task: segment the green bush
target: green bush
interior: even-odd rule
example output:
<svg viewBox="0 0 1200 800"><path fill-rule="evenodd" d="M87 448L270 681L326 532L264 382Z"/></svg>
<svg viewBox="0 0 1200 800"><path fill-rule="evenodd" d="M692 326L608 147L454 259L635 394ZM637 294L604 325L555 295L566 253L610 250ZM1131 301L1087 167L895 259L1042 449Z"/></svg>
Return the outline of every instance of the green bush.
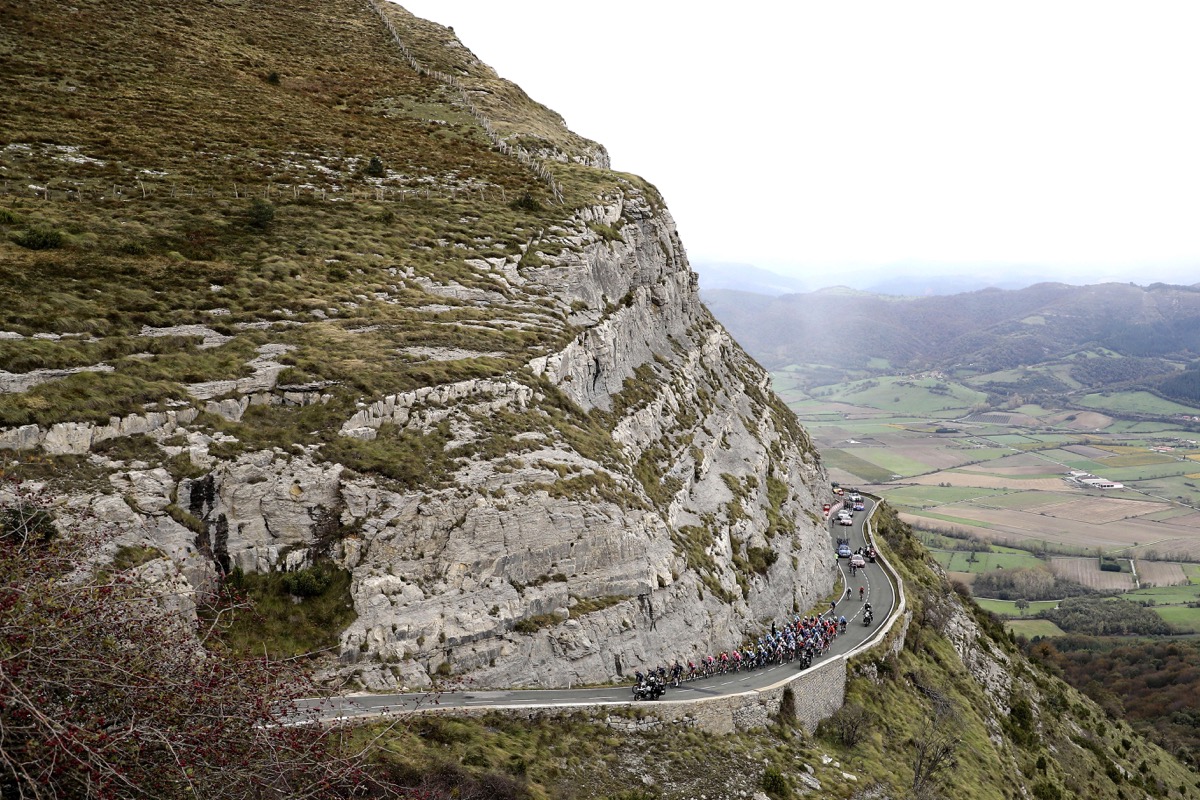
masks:
<svg viewBox="0 0 1200 800"><path fill-rule="evenodd" d="M283 586L289 594L302 598L317 597L327 590L334 578L334 573L324 564L283 574L282 581Z"/></svg>
<svg viewBox="0 0 1200 800"><path fill-rule="evenodd" d="M41 250L56 249L62 247L65 242L65 237L63 233L56 229L41 227L32 227L13 237L13 241L20 246L32 250Z"/></svg>
<svg viewBox="0 0 1200 800"><path fill-rule="evenodd" d="M768 766L765 770L762 779L762 788L767 795L778 800L785 800L792 797L791 788L786 778L779 769L773 766Z"/></svg>
<svg viewBox="0 0 1200 800"><path fill-rule="evenodd" d="M371 157L368 164L364 170L366 175L373 177L382 177L387 173L382 159L377 155Z"/></svg>
<svg viewBox="0 0 1200 800"><path fill-rule="evenodd" d="M120 548L114 556L112 566L118 570L124 570L136 567L156 559L164 557L164 553L156 547L148 546L127 546Z"/></svg>
<svg viewBox="0 0 1200 800"><path fill-rule="evenodd" d="M521 196L510 203L510 207L514 210L532 212L536 213L542 211L543 207L537 199L533 197L531 193L526 190Z"/></svg>
<svg viewBox="0 0 1200 800"><path fill-rule="evenodd" d="M338 647L338 636L356 617L350 592L351 573L327 561L319 561L310 568L289 573L245 573L237 567L227 577L228 584L252 600L253 610L236 609L230 624L221 630L221 639L232 651L262 654L264 649L274 657L290 657Z"/></svg>
<svg viewBox="0 0 1200 800"><path fill-rule="evenodd" d="M0 209L0 225L8 225L17 224L21 221L19 216L14 212L8 209Z"/></svg>
<svg viewBox="0 0 1200 800"><path fill-rule="evenodd" d="M765 576L770 568L778 559L778 553L772 549L760 547L749 547L747 551L748 562L750 567L753 571Z"/></svg>
<svg viewBox="0 0 1200 800"><path fill-rule="evenodd" d="M519 620L514 625L514 632L533 634L542 628L550 626L562 621L556 614L541 614L534 616Z"/></svg>
<svg viewBox="0 0 1200 800"><path fill-rule="evenodd" d="M247 214L247 224L251 227L260 230L266 230L270 228L275 218L275 206L268 201L260 198L257 198L251 201Z"/></svg>

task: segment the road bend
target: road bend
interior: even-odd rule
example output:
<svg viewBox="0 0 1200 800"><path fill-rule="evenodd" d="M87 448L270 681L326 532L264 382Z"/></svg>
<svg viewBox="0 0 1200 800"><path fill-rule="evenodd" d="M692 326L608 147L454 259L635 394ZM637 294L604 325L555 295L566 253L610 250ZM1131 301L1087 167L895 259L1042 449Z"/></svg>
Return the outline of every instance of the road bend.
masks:
<svg viewBox="0 0 1200 800"><path fill-rule="evenodd" d="M483 690L460 689L455 691L411 693L359 693L301 701L299 710L293 718L295 723L328 722L426 709L515 708L563 708L612 704L627 704L633 702L631 686L615 684L594 688ZM841 558L834 567L841 573L841 596L833 610L826 609L823 615L836 619L844 615L848 622L846 632L836 637L825 655L817 658L809 669L815 669L831 659L852 652L889 619L896 602L895 590L880 563L869 563L852 576L849 559ZM740 694L776 685L802 672L798 661L759 669L693 680L668 689L663 700L686 701ZM833 541L848 537L852 549L868 547L865 526L876 501L864 497L865 511L855 513L853 526L842 526L834 519L827 520ZM874 621L869 627L863 623L864 602L872 603ZM787 622L793 615L781 608L779 624ZM640 668L648 670L659 665L645 664ZM863 588L863 600L859 599L859 587Z"/></svg>

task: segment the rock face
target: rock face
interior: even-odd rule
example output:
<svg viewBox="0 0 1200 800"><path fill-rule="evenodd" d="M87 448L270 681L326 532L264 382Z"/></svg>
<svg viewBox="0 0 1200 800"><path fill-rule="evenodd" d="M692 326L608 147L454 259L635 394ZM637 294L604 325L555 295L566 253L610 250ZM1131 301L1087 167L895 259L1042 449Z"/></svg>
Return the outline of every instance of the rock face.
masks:
<svg viewBox="0 0 1200 800"><path fill-rule="evenodd" d="M506 413L513 450L458 462L444 484L403 491L312 459L265 452L243 457L181 487L180 496L209 532L203 544L225 568L263 570L299 567L324 546L352 572L357 621L342 634L342 673L352 673L370 688L425 685L433 673L469 674L482 686L546 685L606 681L642 666L727 648L758 630L759 622L809 607L830 588L833 558L826 530L815 513L825 481L810 441L768 387L767 377L711 318L697 299L696 284L667 212L650 210L645 197L633 193L575 218L558 238L576 246L525 278L577 313L578 334L563 350L529 365L544 381L467 381L379 398L345 421L342 436L371 439L384 424L426 436L441 425L454 443L484 445L498 435L487 423ZM608 441L589 447L548 413L555 391L606 422ZM620 240L604 241L586 226L594 220L624 221Z"/></svg>
<svg viewBox="0 0 1200 800"><path fill-rule="evenodd" d="M714 321L698 300L696 284L669 214L630 186L626 193L576 215L539 244L558 253L521 272L525 292L552 297L577 333L560 351L536 358L509 380L463 380L364 401L339 427L342 438L370 441L383 432L442 438L462 452L448 473L406 488L325 460L319 451L260 450L225 461L209 454L210 439L192 432L183 448L206 474L177 481L164 469L127 468L109 479L126 501L105 514L182 563L190 579L202 582L218 570L290 570L330 557L352 571L356 621L341 634L341 655L329 676L354 677L369 688L421 687L438 674L466 674L479 686L563 685L617 679L640 667L729 648L782 614L808 609L831 588L833 555L828 535L817 513L826 481L809 438L770 390L767 376ZM41 439L46 450L78 452L124 428L177 439L195 413L189 410L161 420L123 420L115 427L57 425ZM619 226L620 238L601 236L589 226ZM198 531L188 531L171 517L178 508ZM245 398L222 401L245 411Z"/></svg>
<svg viewBox="0 0 1200 800"><path fill-rule="evenodd" d="M705 310L671 216L652 186L608 170L604 148L567 132L560 119L497 78L444 30L389 7L391 36L409 38L403 77L389 92L416 92L420 102L381 100L361 124L389 114L425 115L417 145L442 142L428 130L451 129L455 170L374 189L398 208L360 212L389 219L463 205L446 219L423 218L419 241L383 235L351 255L315 236L291 268L264 247L220 265L226 280L252 276L232 312L203 298L204 315L235 315L218 330L195 323L130 332L128 339L190 339L189 363L221 363L220 375L183 370L173 399L104 423L58 419L40 406L33 422L0 430L0 449L87 458L108 472L105 491L79 487L69 505L122 530L122 542L153 545L177 562L194 587L221 571L293 570L329 558L350 571L357 620L340 634L340 651L325 672L375 688L426 686L437 674L469 675L477 686L552 686L617 679L645 666L730 648L785 614L806 611L832 588L834 553L819 511L827 481L811 441L769 386L769 379ZM358 382L349 367L328 375L314 365L314 341L332 349L356 338L372 341L372 357L409 371ZM363 46L382 46L384 29L361 3L329 15L355 19L341 33L366 32ZM302 204L293 185L287 224L322 219L317 196ZM291 295L300 311L250 302L259 290ZM136 436L160 457L122 455L121 442ZM475 227L515 219L511 231L482 235ZM359 180L367 162L346 158L347 180ZM309 297L310 286L350 286L325 297ZM289 369L306 361L310 371L287 386ZM254 429L257 419L277 425L275 440ZM466 173L472 163L489 165L488 181ZM304 159L289 153L288 169L301 170Z"/></svg>

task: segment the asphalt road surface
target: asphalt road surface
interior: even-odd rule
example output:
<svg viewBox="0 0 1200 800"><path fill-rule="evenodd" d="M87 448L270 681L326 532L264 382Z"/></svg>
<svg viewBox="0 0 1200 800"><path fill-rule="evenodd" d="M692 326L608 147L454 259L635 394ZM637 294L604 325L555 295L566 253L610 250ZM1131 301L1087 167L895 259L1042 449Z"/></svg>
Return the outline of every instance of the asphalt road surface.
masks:
<svg viewBox="0 0 1200 800"><path fill-rule="evenodd" d="M573 705L622 704L633 702L631 685L610 685L598 688L527 690L460 690L437 693L354 694L319 700L303 700L297 722L316 720L327 721L426 708L521 707L569 707ZM832 657L852 651L870 636L890 615L895 604L895 592L881 565L870 563L851 577L849 559L840 558L835 568L842 572L842 585L851 589L851 595L837 601L834 618L844 615L848 621L847 631L835 638L827 653L813 661L813 669ZM663 700L683 701L741 693L774 685L799 672L799 662L794 662L761 669L696 680L668 688ZM828 522L832 539L848 538L852 549L865 547L864 524L875 502L865 497L866 510L856 513L853 526L841 526L832 518ZM864 599L872 604L875 619L871 626L864 626L862 612L864 603L859 600L858 587L864 588ZM782 613L779 620L781 624L791 615Z"/></svg>

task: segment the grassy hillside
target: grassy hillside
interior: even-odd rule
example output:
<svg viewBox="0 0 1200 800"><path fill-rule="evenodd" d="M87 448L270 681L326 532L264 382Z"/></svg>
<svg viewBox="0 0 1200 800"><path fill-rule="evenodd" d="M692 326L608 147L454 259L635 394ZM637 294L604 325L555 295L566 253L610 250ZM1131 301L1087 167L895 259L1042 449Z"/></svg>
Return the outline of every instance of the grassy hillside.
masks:
<svg viewBox="0 0 1200 800"><path fill-rule="evenodd" d="M573 336L572 309L531 287L516 291L522 268L539 268L562 251L572 211L640 180L580 164L603 158L603 149L561 128L561 120L456 47L454 64L446 62L448 31L394 8L389 13L400 37L417 45L406 54L367 4L345 0L280 4L254 1L187 4L103 0L55 12L20 2L2 2L6 64L0 75L7 110L0 121L0 280L20 302L0 306L0 368L32 381L28 391L0 394L0 427L82 421L197 404L204 382L250 380L263 360L279 366L278 385L330 395L326 403L295 412L253 408L251 425L201 419L211 434L233 435L248 446L267 442L320 443L333 420L344 420L357 399L458 380L505 374L532 358L558 349ZM481 107L465 103L462 84L493 92ZM566 160L519 158L516 149ZM448 85L441 70L463 75L458 86ZM518 262L515 277L496 265ZM503 108L513 117L484 121Z"/></svg>

